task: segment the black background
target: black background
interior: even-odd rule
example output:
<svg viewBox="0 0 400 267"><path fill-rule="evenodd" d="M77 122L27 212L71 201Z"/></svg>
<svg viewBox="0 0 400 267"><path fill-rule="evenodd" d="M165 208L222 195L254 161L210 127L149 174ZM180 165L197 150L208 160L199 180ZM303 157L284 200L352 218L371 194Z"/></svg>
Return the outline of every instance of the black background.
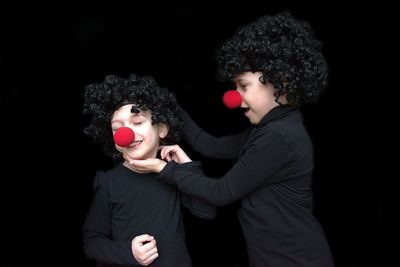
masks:
<svg viewBox="0 0 400 267"><path fill-rule="evenodd" d="M221 95L230 87L215 80L216 50L240 26L268 13L273 14L287 9L297 18L309 21L324 46L324 53L330 68L329 86L318 104L303 107L305 124L313 140L315 148L315 214L325 230L337 266L385 266L396 258L397 247L396 243L394 218L396 153L390 153L399 132L388 129L395 125L396 89L392 82L396 77L387 63L395 64L393 37L395 33L393 7L379 3L352 5L338 2L315 4L256 1L237 3L226 1L210 4L203 2L170 1L141 3L133 1L103 3L95 2L22 3L6 1L1 4L2 13L1 64L1 107L3 111L2 144L3 159L1 186L2 237L3 249L0 266L58 266L62 267L93 266L93 262L86 259L82 251L81 228L92 196L91 186L95 170L109 168L112 164L82 131L88 120L81 115L83 86L102 80L104 75L112 73L125 76L131 73L154 76L160 84L175 92L180 103L204 129L215 135L231 134L247 126L247 120L237 111L226 110L221 103ZM219 209L218 217L212 221L202 221L185 212L188 244L195 266L246 266L243 240L235 214L238 203ZM231 162L205 159L186 147L193 159L203 160L205 171L211 176L220 177L229 167Z"/></svg>

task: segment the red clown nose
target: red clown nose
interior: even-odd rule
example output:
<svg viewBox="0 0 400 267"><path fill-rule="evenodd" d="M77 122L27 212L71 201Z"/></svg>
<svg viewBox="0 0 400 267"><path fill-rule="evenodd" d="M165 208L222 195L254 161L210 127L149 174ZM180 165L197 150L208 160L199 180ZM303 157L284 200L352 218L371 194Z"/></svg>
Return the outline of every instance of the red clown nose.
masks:
<svg viewBox="0 0 400 267"><path fill-rule="evenodd" d="M223 96L223 102L227 108L232 109L234 109L240 107L242 100L240 93L235 90L229 90L225 92Z"/></svg>
<svg viewBox="0 0 400 267"><path fill-rule="evenodd" d="M134 141L135 137L134 131L131 128L127 127L120 127L114 134L114 136L113 136L115 144L116 144L121 147L126 147L128 146Z"/></svg>

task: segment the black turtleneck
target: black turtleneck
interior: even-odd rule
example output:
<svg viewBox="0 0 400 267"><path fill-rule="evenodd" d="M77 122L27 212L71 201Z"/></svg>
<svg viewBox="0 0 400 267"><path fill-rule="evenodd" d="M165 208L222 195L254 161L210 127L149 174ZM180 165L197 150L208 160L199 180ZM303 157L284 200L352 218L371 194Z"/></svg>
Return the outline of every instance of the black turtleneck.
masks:
<svg viewBox="0 0 400 267"><path fill-rule="evenodd" d="M249 263L250 267L261 266L320 266L329 267L333 265L329 247L322 228L312 213L312 199L311 182L313 171L313 150L311 141L302 121L302 116L298 109L284 104L275 108L265 115L260 123L239 134L231 136L216 138L206 133L195 124L184 110L180 112L185 124L184 138L193 148L205 156L217 158L237 158L237 162L233 166L220 180L207 177L200 173L195 173L185 164L178 165L174 162L169 162L160 175L161 179L177 185L179 189L190 195L196 196L218 206L225 205L241 199L241 205L238 215L246 241Z"/></svg>
<svg viewBox="0 0 400 267"><path fill-rule="evenodd" d="M147 234L154 236L156 240L159 256L150 266L168 267L173 266L192 267L191 260L185 244L185 233L181 211L181 203L195 215L205 219L213 219L217 213L215 207L199 199L181 194L176 187L162 182L157 179L158 174L150 173L135 173L121 164L105 172L99 171L94 182L95 193L83 228L84 250L88 258L96 260L99 266L105 267L118 266L139 266L132 253L131 244L132 239L138 235ZM199 166L191 162L189 169L198 173Z"/></svg>

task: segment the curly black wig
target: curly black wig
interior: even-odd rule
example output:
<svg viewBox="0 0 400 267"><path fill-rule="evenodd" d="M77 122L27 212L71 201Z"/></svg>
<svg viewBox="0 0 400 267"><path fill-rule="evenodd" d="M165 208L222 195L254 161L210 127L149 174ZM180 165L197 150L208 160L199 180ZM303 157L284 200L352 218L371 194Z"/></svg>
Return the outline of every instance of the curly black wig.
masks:
<svg viewBox="0 0 400 267"><path fill-rule="evenodd" d="M219 52L218 63L218 72L223 80L232 80L243 72L262 72L260 83L271 83L276 89L275 95L277 100L280 95L286 94L289 103L298 106L304 103L311 103L317 101L322 91L327 87L328 67L322 53L322 43L314 38L314 32L308 23L294 18L286 11L274 16L264 16L249 24L238 28L233 37L226 41Z"/></svg>
<svg viewBox="0 0 400 267"><path fill-rule="evenodd" d="M178 116L178 107L175 96L166 88L163 88L158 85L153 77L146 76L141 77L132 73L127 79L112 75L106 76L103 82L90 84L85 87L83 113L91 115L90 125L84 129L84 133L93 138L95 142L102 144L105 154L109 156L116 157L120 154L116 149L113 140L111 125L111 121L114 111L125 104L133 104L140 109L151 111L152 124L162 123L167 125L169 129L167 136L161 140L162 144L170 144L178 142L183 123Z"/></svg>

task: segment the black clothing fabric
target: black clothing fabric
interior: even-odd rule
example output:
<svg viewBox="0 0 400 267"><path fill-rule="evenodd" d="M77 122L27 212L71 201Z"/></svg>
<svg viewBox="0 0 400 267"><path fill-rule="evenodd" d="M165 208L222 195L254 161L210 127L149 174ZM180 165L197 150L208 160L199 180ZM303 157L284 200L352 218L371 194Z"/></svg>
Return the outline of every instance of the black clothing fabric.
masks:
<svg viewBox="0 0 400 267"><path fill-rule="evenodd" d="M160 174L160 178L176 185L183 192L203 199L218 206L225 205L241 198L241 206L238 213L239 220L245 237L250 267L286 267L290 266L325 267L333 266L333 260L322 228L312 213L312 201L311 182L313 170L313 150L311 141L302 121L302 115L298 109L286 105L276 107L266 114L259 124L237 135L218 138L213 137L202 130L195 124L184 110L180 112L185 124L184 131L184 139L196 150L207 157L228 158L239 158L233 167L220 179L213 179L206 177L202 174L192 172L186 164L179 164L170 161Z"/></svg>
<svg viewBox="0 0 400 267"><path fill-rule="evenodd" d="M144 174L134 172L120 164L106 172L98 171L94 184L95 194L83 228L84 250L88 258L96 260L99 266L139 266L134 258L131 249L131 242L134 237L143 234L153 235L156 239L159 257L148 266L160 267L180 266L191 267L191 261L185 243L185 234L181 210L181 203L195 215L205 219L213 219L216 214L216 207L194 197L187 197L180 193L175 186L169 185L158 180L157 174L149 173ZM189 168L195 172L201 167L193 163Z"/></svg>

